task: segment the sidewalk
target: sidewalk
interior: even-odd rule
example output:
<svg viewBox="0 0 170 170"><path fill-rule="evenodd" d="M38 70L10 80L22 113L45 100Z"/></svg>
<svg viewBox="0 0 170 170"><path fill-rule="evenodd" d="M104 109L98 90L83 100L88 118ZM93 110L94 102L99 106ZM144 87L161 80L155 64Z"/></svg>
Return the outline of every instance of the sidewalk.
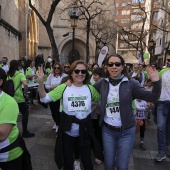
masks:
<svg viewBox="0 0 170 170"><path fill-rule="evenodd" d="M31 138L25 139L27 146L30 152L33 166L33 170L57 170L57 167L54 161L54 149L56 137L56 134L54 130L52 130L53 125L53 121L49 109L45 109L43 108L39 105L35 106L31 106L30 113L28 130L32 132L35 132L35 137ZM145 137L145 145L147 149L147 150L144 151L139 149L139 134L136 135L133 152L131 158L129 168L129 170L169 170L170 168L170 159L168 158L160 163L155 162L154 158L157 153L157 147L156 130L156 126L153 121L152 121L148 123L148 125ZM94 169L97 170L104 170L104 165L102 164L97 166L94 162ZM20 130L21 128L21 116L19 116L18 122L18 126Z"/></svg>

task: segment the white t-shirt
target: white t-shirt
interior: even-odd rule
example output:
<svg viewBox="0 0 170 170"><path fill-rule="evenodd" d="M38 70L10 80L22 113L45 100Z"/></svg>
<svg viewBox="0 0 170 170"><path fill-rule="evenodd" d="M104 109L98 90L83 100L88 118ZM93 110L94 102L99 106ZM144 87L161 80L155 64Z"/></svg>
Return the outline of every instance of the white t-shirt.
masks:
<svg viewBox="0 0 170 170"><path fill-rule="evenodd" d="M170 68L167 68L165 69L160 72L162 79L162 86L160 98L161 101L170 100Z"/></svg>
<svg viewBox="0 0 170 170"><path fill-rule="evenodd" d="M6 73L9 71L9 66L7 65L3 65L2 68Z"/></svg>
<svg viewBox="0 0 170 170"><path fill-rule="evenodd" d="M107 100L106 109L106 113L104 119L105 122L110 125L115 126L122 126L121 118L120 116L120 112L119 95L119 89L120 83L116 86L114 86L109 83L109 91Z"/></svg>
<svg viewBox="0 0 170 170"><path fill-rule="evenodd" d="M136 120L137 119L143 119L141 120L146 119L145 112L147 103L145 101L141 100L140 102L136 100L135 101L135 107L134 112Z"/></svg>

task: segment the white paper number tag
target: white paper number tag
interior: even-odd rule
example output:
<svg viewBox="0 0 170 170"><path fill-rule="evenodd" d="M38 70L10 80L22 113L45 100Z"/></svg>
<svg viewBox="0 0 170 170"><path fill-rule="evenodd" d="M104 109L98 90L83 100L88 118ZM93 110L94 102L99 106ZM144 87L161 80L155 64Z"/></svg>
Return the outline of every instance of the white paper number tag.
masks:
<svg viewBox="0 0 170 170"><path fill-rule="evenodd" d="M88 108L88 101L86 96L82 96L78 97L68 97L68 111L78 111L87 110Z"/></svg>
<svg viewBox="0 0 170 170"><path fill-rule="evenodd" d="M118 118L120 118L120 112L119 103L108 103L106 107L106 111L107 117Z"/></svg>

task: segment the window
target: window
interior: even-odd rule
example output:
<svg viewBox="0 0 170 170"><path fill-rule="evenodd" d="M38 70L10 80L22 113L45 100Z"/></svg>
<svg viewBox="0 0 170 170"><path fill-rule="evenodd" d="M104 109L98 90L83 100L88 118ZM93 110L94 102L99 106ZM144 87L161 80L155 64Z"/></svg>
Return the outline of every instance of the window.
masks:
<svg viewBox="0 0 170 170"><path fill-rule="evenodd" d="M144 3L144 0L132 0L132 4L138 3L141 2L139 3Z"/></svg>
<svg viewBox="0 0 170 170"><path fill-rule="evenodd" d="M115 11L115 15L118 15L118 11Z"/></svg>
<svg viewBox="0 0 170 170"><path fill-rule="evenodd" d="M139 13L143 11L140 9L135 9L134 8L133 13Z"/></svg>
<svg viewBox="0 0 170 170"><path fill-rule="evenodd" d="M154 20L157 20L158 18L158 11L154 12Z"/></svg>
<svg viewBox="0 0 170 170"><path fill-rule="evenodd" d="M119 3L116 3L116 7L120 6L119 5Z"/></svg>
<svg viewBox="0 0 170 170"><path fill-rule="evenodd" d="M131 18L132 21L140 21L144 20L144 16L140 15L132 15Z"/></svg>
<svg viewBox="0 0 170 170"><path fill-rule="evenodd" d="M130 2L124 2L122 3L122 7L123 7L127 6L131 4Z"/></svg>
<svg viewBox="0 0 170 170"><path fill-rule="evenodd" d="M121 19L121 23L129 23L129 19Z"/></svg>
<svg viewBox="0 0 170 170"><path fill-rule="evenodd" d="M126 43L120 43L120 47L123 48L128 47L128 44Z"/></svg>
<svg viewBox="0 0 170 170"><path fill-rule="evenodd" d="M130 10L122 10L122 15L130 15Z"/></svg>

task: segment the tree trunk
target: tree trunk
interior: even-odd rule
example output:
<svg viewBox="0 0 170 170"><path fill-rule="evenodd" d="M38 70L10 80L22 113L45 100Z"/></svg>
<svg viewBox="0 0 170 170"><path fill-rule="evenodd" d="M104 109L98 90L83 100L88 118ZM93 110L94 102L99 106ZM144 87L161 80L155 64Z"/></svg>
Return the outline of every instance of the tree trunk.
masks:
<svg viewBox="0 0 170 170"><path fill-rule="evenodd" d="M53 28L52 30L51 26L46 26L46 28L49 38L51 46L52 54L52 58L57 62L59 62L60 61L59 56L58 50L55 40L53 32Z"/></svg>
<svg viewBox="0 0 170 170"><path fill-rule="evenodd" d="M90 20L88 20L87 23L87 33L86 46L86 63L88 63L89 59L89 42L90 28Z"/></svg>

